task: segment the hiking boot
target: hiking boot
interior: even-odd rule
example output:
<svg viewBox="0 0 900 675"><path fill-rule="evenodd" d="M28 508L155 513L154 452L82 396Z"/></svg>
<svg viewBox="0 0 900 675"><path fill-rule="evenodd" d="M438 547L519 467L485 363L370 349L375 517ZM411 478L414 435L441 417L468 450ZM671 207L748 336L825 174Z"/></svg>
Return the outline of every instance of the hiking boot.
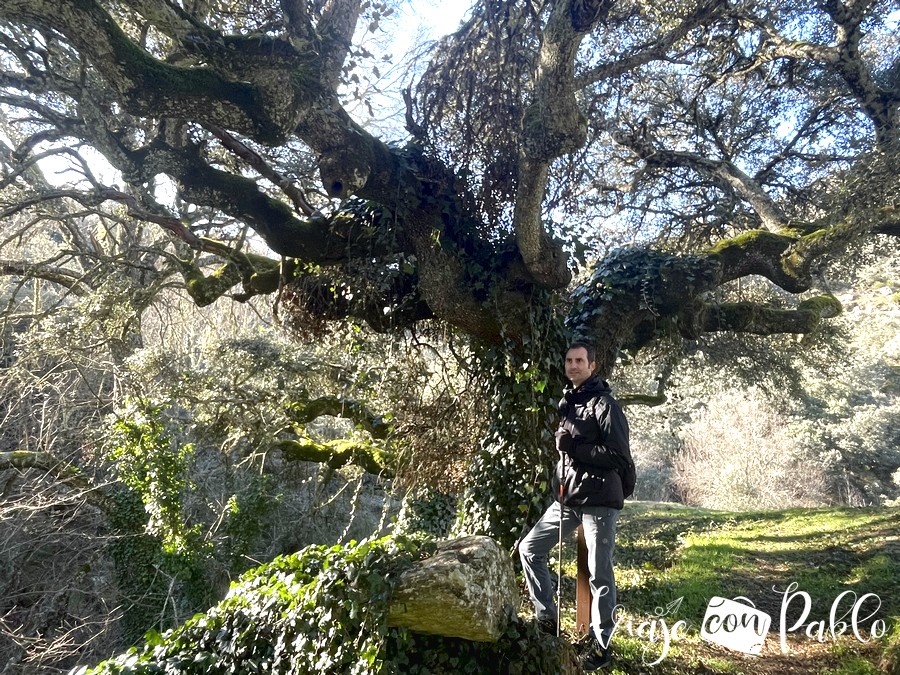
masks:
<svg viewBox="0 0 900 675"><path fill-rule="evenodd" d="M581 663L585 672L593 672L608 667L611 663L611 646L602 647L599 642L593 640L593 645L581 655Z"/></svg>

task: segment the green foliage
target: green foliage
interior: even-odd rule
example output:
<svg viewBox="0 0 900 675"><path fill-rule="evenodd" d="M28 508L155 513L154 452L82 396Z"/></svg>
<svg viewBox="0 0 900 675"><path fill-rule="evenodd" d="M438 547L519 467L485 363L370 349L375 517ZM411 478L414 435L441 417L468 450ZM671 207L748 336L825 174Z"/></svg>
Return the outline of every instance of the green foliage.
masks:
<svg viewBox="0 0 900 675"><path fill-rule="evenodd" d="M197 615L182 626L165 634L149 633L145 645L88 671L93 674L178 672L183 673L297 673L302 672L343 673L374 673L385 644L388 575L403 559L394 555L403 544L412 556L419 546L410 540L399 543L381 539L347 548L311 546L296 554L281 557L240 577L224 601L204 615Z"/></svg>
<svg viewBox="0 0 900 675"><path fill-rule="evenodd" d="M312 546L245 573L232 587L227 597L207 613L193 617L178 628L164 632L149 631L144 644L90 669L81 669L80 674L106 675L174 673L214 675L229 673L321 673L330 674L471 673L558 673L566 652L555 639L537 635L535 624L512 620L500 641L490 644L413 634L403 629L388 629L387 611L392 582L406 566L435 550L430 538L397 536L341 546Z"/></svg>
<svg viewBox="0 0 900 675"><path fill-rule="evenodd" d="M883 604L878 617L888 620L900 610L900 596L896 583L900 564L892 554L892 539L900 528L900 509L795 509L783 511L734 512L712 511L668 505L630 503L620 517L617 541L617 576L621 603L633 610L640 606L648 609L684 596L681 612L688 617L702 616L706 604L713 594L729 598L744 595L775 617L782 599L776 589L784 590L790 582L797 582L802 590L809 593L814 607L828 609L839 593L846 589L878 595Z"/></svg>
<svg viewBox="0 0 900 675"><path fill-rule="evenodd" d="M209 605L212 600L212 588L204 572L204 565L212 555L212 549L199 524L189 526L182 501L190 486L189 467L192 445L179 443L167 427L161 406L144 406L133 403L115 419L110 432L108 457L115 463L113 473L127 487L116 494L117 505L110 513L111 526L120 535L110 543L110 552L115 562L120 589L126 600L123 629L127 642L133 642L150 627L168 618L177 622L181 612L190 612Z"/></svg>
<svg viewBox="0 0 900 675"><path fill-rule="evenodd" d="M551 472L556 460L551 428L556 416L562 357L568 339L560 320L552 311L534 312L531 335L521 336L515 344L511 340L504 348L484 347L477 355L477 366L490 380L490 427L468 470L466 488L462 496L455 533L488 534L510 549L534 522L549 502Z"/></svg>
<svg viewBox="0 0 900 675"><path fill-rule="evenodd" d="M199 527L189 528L184 517L182 503L183 495L190 487L188 464L193 448L192 444L182 444L166 430L161 407L128 402L113 424L109 442L111 446L108 456L115 464L114 474L127 486L141 496L149 516L148 531L160 537L167 551L179 553L191 549L199 535Z"/></svg>
<svg viewBox="0 0 900 675"><path fill-rule="evenodd" d="M240 490L230 496L227 502L221 533L225 538L223 549L230 561L229 567L234 569L243 565L241 558L249 552L259 535L261 525L272 512L278 500L278 496L273 494L273 481L270 476L260 476L248 475L244 479Z"/></svg>
<svg viewBox="0 0 900 675"><path fill-rule="evenodd" d="M896 661L896 618L900 600L896 586L897 562L888 555L900 523L897 509L841 509L743 513L716 512L673 505L631 504L620 519L617 573L625 619L616 638L616 672L684 675L697 672L699 658L711 673L747 672L745 657L709 645L698 637L700 623L709 597L746 595L771 616L778 616L779 592L794 580L810 595L816 621L827 614L830 603L844 590L877 594L883 602L879 615L894 630L893 637L863 647L854 638L820 643L798 631L791 634L789 662L808 663L811 672L873 673L872 658L882 658L887 665ZM145 644L79 675L183 673L331 673L437 675L477 674L557 675L569 668L573 648L537 632L534 622L513 618L497 643L482 643L419 634L386 626L386 615L392 582L410 564L435 550L431 538L396 536L342 547L312 546L246 573L234 584L227 598L212 609L163 634L150 631ZM660 664L650 667L647 662L658 657L661 644L645 634L631 634L628 629L683 596L670 621L685 620L689 627ZM758 667L780 673L772 654L764 653ZM566 547L571 570L575 547Z"/></svg>
<svg viewBox="0 0 900 675"><path fill-rule="evenodd" d="M439 538L447 536L454 522L456 511L456 497L428 487L413 488L404 498L398 518L393 531L407 533L420 532Z"/></svg>
<svg viewBox="0 0 900 675"><path fill-rule="evenodd" d="M431 636L404 631L392 631L389 637L388 652L392 657L392 672L414 675L494 675L500 673L514 675L553 675L563 672L563 662L573 660L571 647L555 638L540 633L534 621L524 621L517 618L510 621L504 634L495 643L482 643L459 639Z"/></svg>
<svg viewBox="0 0 900 675"><path fill-rule="evenodd" d="M900 672L900 615L894 618L894 629L891 634L880 665L882 673L887 673L894 675Z"/></svg>
<svg viewBox="0 0 900 675"><path fill-rule="evenodd" d="M164 608L166 589L155 565L160 558L162 546L159 538L146 533L147 514L140 496L131 490L123 489L114 493L111 498L112 507L108 511L109 524L114 537L110 540L107 549L114 562L119 592L124 598L121 624L124 641L128 644L133 644L157 621Z"/></svg>
<svg viewBox="0 0 900 675"><path fill-rule="evenodd" d="M859 657L852 657L836 669L830 669L823 672L823 675L879 675L884 672L868 661Z"/></svg>

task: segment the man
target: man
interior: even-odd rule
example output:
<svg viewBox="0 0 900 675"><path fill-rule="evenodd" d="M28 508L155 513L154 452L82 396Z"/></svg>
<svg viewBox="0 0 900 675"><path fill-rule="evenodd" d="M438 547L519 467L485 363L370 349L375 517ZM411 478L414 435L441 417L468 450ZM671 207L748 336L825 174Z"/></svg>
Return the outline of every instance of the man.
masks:
<svg viewBox="0 0 900 675"><path fill-rule="evenodd" d="M617 517L626 497L632 494L634 486L634 467L629 448L629 433L627 421L608 384L595 374L595 350L583 341L569 345L565 358L565 371L572 387L567 387L559 406L560 421L555 443L560 456L553 479L554 502L519 545L519 552L528 588L539 624L544 631L557 633L557 608L554 601L548 561L548 553L558 541L561 521L563 534L568 535L582 524L587 548L592 596L591 633L594 637L583 657L583 668L590 672L609 665L616 592L613 570L613 558Z"/></svg>

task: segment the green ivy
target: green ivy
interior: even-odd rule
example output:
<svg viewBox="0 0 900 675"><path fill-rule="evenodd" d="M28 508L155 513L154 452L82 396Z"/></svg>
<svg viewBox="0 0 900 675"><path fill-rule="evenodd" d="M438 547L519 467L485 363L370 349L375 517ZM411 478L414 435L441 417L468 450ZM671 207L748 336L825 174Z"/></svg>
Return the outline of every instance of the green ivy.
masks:
<svg viewBox="0 0 900 675"><path fill-rule="evenodd" d="M546 304L535 302L535 307L550 306L550 310L534 311L532 334L508 339L502 347L483 347L477 354L476 369L490 377L491 396L490 423L488 432L468 469L466 488L461 500L454 533L486 534L511 550L550 502L550 477L556 458L552 432L562 387L562 356L569 339L561 318L548 300Z"/></svg>
<svg viewBox="0 0 900 675"><path fill-rule="evenodd" d="M244 574L221 603L205 614L195 616L180 627L163 634L148 632L145 644L86 672L94 674L157 673L212 674L223 673L381 673L386 657L387 605L392 577L429 547L426 542L409 538L376 540L344 547L311 546L295 554L277 557L274 561Z"/></svg>
<svg viewBox="0 0 900 675"><path fill-rule="evenodd" d="M199 527L189 528L183 512L182 501L184 494L190 487L188 465L193 449L192 444L181 444L167 431L163 416L163 407L129 401L112 424L108 455L113 462L116 477L142 497L149 519L149 531L162 539L164 547L171 552L188 551L196 547Z"/></svg>
<svg viewBox="0 0 900 675"><path fill-rule="evenodd" d="M534 622L516 618L511 620L500 639L492 643L474 642L468 640L425 635L403 630L391 631L388 642L388 651L393 669L387 672L409 675L496 675L500 673L507 675L556 675L565 671L564 662L572 663L574 659L571 646L539 632Z"/></svg>
<svg viewBox="0 0 900 675"><path fill-rule="evenodd" d="M610 252L593 269L589 277L573 289L570 295L571 310L566 322L570 331L577 335L587 334L612 336L624 320L640 312L645 320L652 317L656 334L663 335L673 328L668 324L678 321L686 297L696 297L713 287L717 276L718 264L704 256L675 255L668 252L639 247L623 247ZM634 301L636 296L641 298L636 306Z"/></svg>
<svg viewBox="0 0 900 675"><path fill-rule="evenodd" d="M394 524L394 533L414 533L418 532L439 538L446 537L454 523L456 511L456 500L455 496L443 493L433 488L427 487L422 487L413 490L404 497L401 509Z"/></svg>
<svg viewBox="0 0 900 675"><path fill-rule="evenodd" d="M178 628L161 633L149 631L144 644L90 669L82 668L73 675L107 675L176 673L180 675L271 674L398 675L402 673L553 674L561 672L560 661L572 655L554 639L539 635L533 623L512 619L504 635L495 643L481 643L416 634L387 626L388 604L392 586L402 570L435 550L433 540L425 537L395 536L342 546L311 546L248 572L235 583L224 600L205 614L197 615Z"/></svg>
<svg viewBox="0 0 900 675"><path fill-rule="evenodd" d="M272 478L267 475L249 475L244 477L238 491L230 497L226 505L221 531L225 538L224 546L220 546L217 552L219 559L225 558L232 570L244 571L246 567L246 556L260 535L262 525L272 514L281 497L275 490Z"/></svg>
<svg viewBox="0 0 900 675"><path fill-rule="evenodd" d="M107 512L112 535L107 549L114 563L118 588L122 599L122 610L121 627L125 643L132 644L137 642L149 627L155 624L164 610L166 591L162 578L155 566L159 560L162 544L159 538L146 533L147 514L141 497L133 491L124 488L114 491L110 496L111 507Z"/></svg>
<svg viewBox="0 0 900 675"><path fill-rule="evenodd" d="M113 495L114 508L110 509L110 523L115 536L108 546L116 567L117 579L123 602L123 631L126 642L135 643L150 627L161 625L209 605L213 600L213 590L205 572L205 567L213 552L199 525L189 526L183 507L183 497L191 486L188 477L192 445L179 443L167 429L162 406L148 406L131 401L112 424L106 456L113 462L113 474L124 487Z"/></svg>

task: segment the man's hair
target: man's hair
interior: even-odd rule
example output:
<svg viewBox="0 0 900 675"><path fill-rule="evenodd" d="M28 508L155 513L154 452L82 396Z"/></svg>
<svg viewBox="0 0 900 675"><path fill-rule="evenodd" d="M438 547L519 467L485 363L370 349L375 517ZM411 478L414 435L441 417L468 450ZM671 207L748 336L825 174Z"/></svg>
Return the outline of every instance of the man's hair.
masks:
<svg viewBox="0 0 900 675"><path fill-rule="evenodd" d="M567 348L566 353L574 349L582 348L586 350L588 363L596 362L596 351L592 344L581 341L576 341L569 344Z"/></svg>

